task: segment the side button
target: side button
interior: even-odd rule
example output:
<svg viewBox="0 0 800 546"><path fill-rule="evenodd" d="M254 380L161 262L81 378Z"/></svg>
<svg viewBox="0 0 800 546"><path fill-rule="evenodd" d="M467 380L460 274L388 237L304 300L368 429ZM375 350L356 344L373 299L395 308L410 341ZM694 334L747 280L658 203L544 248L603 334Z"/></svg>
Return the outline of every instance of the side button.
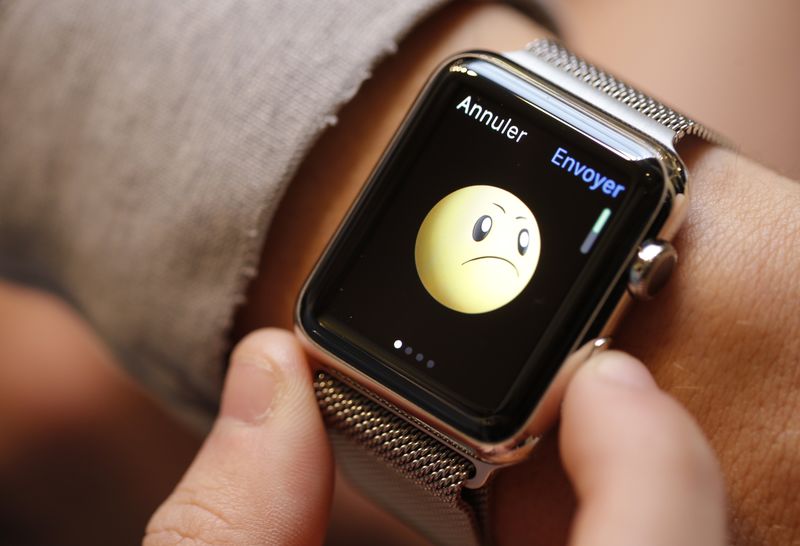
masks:
<svg viewBox="0 0 800 546"><path fill-rule="evenodd" d="M643 242L631 267L629 274L628 288L632 295L641 300L651 300L667 282L677 262L677 252L669 242L651 239Z"/></svg>

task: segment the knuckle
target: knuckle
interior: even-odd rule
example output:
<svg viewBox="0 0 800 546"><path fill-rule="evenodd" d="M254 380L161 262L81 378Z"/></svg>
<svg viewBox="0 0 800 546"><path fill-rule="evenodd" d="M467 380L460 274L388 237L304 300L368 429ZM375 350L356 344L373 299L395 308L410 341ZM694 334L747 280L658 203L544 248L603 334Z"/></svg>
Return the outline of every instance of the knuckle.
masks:
<svg viewBox="0 0 800 546"><path fill-rule="evenodd" d="M143 546L170 546L174 545L189 546L199 546L233 544L242 544L248 542L245 532L221 509L214 504L203 500L202 496L191 490L180 487L154 514L146 529Z"/></svg>

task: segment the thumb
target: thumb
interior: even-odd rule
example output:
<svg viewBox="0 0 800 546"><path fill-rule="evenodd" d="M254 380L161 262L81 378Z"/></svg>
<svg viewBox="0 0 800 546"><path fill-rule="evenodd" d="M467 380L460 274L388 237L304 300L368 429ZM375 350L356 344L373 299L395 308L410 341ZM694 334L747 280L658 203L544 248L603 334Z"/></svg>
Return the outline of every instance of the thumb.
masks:
<svg viewBox="0 0 800 546"><path fill-rule="evenodd" d="M173 493L156 512L148 524L144 541L145 546L185 544L320 544L324 538L332 488L332 461L323 426L311 386L311 378L304 355L295 338L290 333L277 330L264 330L248 335L233 352L222 398L220 415L196 458Z"/></svg>
<svg viewBox="0 0 800 546"><path fill-rule="evenodd" d="M619 546L634 545L665 546L722 546L726 539L723 483L716 460L709 445L696 424L685 409L658 388L645 367L638 361L624 353L609 351L593 358L576 373L567 390L562 411L560 442L563 462L578 496L579 508L572 530L572 544L578 546Z"/></svg>

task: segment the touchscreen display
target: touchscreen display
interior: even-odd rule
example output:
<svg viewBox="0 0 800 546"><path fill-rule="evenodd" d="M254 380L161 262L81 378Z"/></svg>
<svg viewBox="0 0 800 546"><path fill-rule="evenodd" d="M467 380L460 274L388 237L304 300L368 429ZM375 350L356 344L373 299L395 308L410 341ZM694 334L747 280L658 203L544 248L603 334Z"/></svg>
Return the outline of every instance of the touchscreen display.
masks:
<svg viewBox="0 0 800 546"><path fill-rule="evenodd" d="M410 398L436 405L431 411L455 415L450 421L470 420L474 435L490 438L512 430L547 383L601 301L628 254L625 242L615 246L613 232L626 232L624 239L639 236L659 199L661 185L653 183L653 172L642 177L642 169L551 115L526 98L474 70L456 66L440 76L426 96L415 117L374 176L371 187L323 268L326 281L316 288L312 327L359 353L347 359L375 376L401 378ZM494 426L500 430L476 432L478 428Z"/></svg>

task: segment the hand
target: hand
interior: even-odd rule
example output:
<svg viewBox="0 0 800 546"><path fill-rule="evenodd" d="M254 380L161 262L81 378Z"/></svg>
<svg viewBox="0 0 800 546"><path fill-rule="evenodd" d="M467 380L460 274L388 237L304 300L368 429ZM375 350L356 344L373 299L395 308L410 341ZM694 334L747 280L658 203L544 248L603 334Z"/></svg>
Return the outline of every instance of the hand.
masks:
<svg viewBox="0 0 800 546"><path fill-rule="evenodd" d="M181 483L150 520L144 542L145 546L174 545L185 542L208 544L322 544L331 500L333 464L327 441L311 387L311 376L301 348L290 333L264 329L245 338L233 353L217 422ZM621 352L608 352L592 358L576 375L566 392L561 427L561 456L580 500L571 542L581 546L608 545L724 545L725 536L724 498L718 466L706 441L687 412L658 388L643 365ZM529 522L547 518L547 513L525 518ZM504 529L497 529L499 538L504 538Z"/></svg>

